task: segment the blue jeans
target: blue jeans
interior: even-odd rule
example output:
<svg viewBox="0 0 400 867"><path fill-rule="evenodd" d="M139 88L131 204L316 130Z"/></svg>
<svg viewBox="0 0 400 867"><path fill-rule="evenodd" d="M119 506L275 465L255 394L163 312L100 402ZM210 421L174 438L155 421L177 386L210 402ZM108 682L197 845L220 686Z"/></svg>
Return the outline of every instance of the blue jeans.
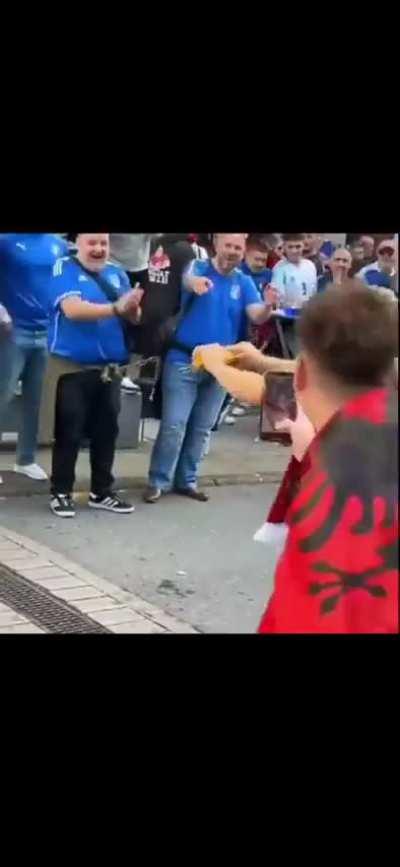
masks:
<svg viewBox="0 0 400 867"><path fill-rule="evenodd" d="M10 336L2 337L0 341L0 432L3 428L5 411L8 404L12 399L19 381L22 381L22 401L21 423L18 435L17 455L16 460L19 465L26 465L34 463L37 441L40 405L43 380L47 358L47 333L42 331L29 331L22 329L15 328Z"/></svg>
<svg viewBox="0 0 400 867"><path fill-rule="evenodd" d="M193 371L190 365L166 361L163 373L162 389L163 401L162 418L158 435L153 450L149 474L149 484L164 491L174 488L183 488L196 487L199 467L210 432L218 415L226 393L208 373Z"/></svg>

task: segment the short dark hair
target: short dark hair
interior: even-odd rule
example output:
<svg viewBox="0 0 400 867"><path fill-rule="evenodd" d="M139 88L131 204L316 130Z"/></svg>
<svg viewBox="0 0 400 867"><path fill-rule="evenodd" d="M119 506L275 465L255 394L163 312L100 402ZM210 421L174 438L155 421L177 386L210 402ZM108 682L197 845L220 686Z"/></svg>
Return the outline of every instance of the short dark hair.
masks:
<svg viewBox="0 0 400 867"><path fill-rule="evenodd" d="M351 388L383 385L398 353L398 301L349 279L342 287L330 287L327 291L317 294L305 305L298 323L298 336L305 351L316 360L321 369L334 379L341 386Z"/></svg>
<svg viewBox="0 0 400 867"><path fill-rule="evenodd" d="M305 238L303 233L286 233L282 235L282 238L284 242L296 241L300 241L304 242Z"/></svg>
<svg viewBox="0 0 400 867"><path fill-rule="evenodd" d="M269 249L265 239L266 238L255 235L250 235L246 242L246 249L252 249L257 250L266 254L269 254Z"/></svg>

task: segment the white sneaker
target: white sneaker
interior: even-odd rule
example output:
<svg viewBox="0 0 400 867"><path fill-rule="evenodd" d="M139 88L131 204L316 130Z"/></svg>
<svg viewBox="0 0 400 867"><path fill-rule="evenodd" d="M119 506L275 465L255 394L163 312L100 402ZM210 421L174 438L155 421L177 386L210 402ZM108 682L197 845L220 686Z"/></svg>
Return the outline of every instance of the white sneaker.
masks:
<svg viewBox="0 0 400 867"><path fill-rule="evenodd" d="M48 476L44 470L40 466L36 464L24 465L19 465L15 464L14 467L14 472L26 475L28 477L34 480L43 481L47 480Z"/></svg>
<svg viewBox="0 0 400 867"><path fill-rule="evenodd" d="M124 377L121 382L121 388L127 391L136 391L140 390L139 386L134 383L129 377Z"/></svg>
<svg viewBox="0 0 400 867"><path fill-rule="evenodd" d="M240 406L236 406L232 409L231 413L233 417L240 417L246 415L247 410L244 407Z"/></svg>
<svg viewBox="0 0 400 867"><path fill-rule="evenodd" d="M225 416L224 421L225 424L230 426L235 424L235 418L231 415L230 414Z"/></svg>

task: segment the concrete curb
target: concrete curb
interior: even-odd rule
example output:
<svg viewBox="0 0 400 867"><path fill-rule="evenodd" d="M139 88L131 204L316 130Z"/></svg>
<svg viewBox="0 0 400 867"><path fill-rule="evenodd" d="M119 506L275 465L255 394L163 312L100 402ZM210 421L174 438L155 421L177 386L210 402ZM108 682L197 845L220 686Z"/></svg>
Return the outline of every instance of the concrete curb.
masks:
<svg viewBox="0 0 400 867"><path fill-rule="evenodd" d="M199 486L204 487L239 485L248 485L264 483L277 484L281 481L284 472L284 468L278 471L263 471L245 474L235 474L211 476L199 476ZM16 476L12 471L2 471L3 482L0 486L0 498L15 497L22 496L27 497L37 495L49 496L49 483L37 482L20 475ZM147 485L147 477L122 476L117 478L116 489L120 491L143 490ZM89 493L89 478L82 478L77 480L74 493L77 495Z"/></svg>

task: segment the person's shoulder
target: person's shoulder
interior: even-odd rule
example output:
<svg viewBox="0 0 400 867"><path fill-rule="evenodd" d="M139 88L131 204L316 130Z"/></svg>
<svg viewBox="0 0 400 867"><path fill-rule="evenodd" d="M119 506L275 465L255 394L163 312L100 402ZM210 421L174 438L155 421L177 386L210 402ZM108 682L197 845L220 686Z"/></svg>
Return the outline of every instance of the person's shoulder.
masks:
<svg viewBox="0 0 400 867"><path fill-rule="evenodd" d="M195 258L193 253L193 256L191 260L189 260L189 268L191 273L195 276L206 276L211 273L216 274L215 270L210 259L199 259Z"/></svg>
<svg viewBox="0 0 400 867"><path fill-rule="evenodd" d="M118 265L110 260L107 260L104 267L102 272L105 276L110 275L110 276L115 275L121 276L126 274L123 268Z"/></svg>
<svg viewBox="0 0 400 867"><path fill-rule="evenodd" d="M68 249L68 243L66 239L60 235L55 233L45 233L44 239L47 243L53 245L57 245L63 251Z"/></svg>
<svg viewBox="0 0 400 867"><path fill-rule="evenodd" d="M249 273L244 272L241 267L239 267L234 269L232 276L240 281L242 285L246 286L253 285L254 281L252 277Z"/></svg>
<svg viewBox="0 0 400 867"><path fill-rule="evenodd" d="M359 274L366 274L372 271L379 271L379 268L378 261L373 261L375 262L368 262L362 267L358 273Z"/></svg>
<svg viewBox="0 0 400 867"><path fill-rule="evenodd" d="M53 269L53 276L59 278L70 272L73 266L73 258L69 255L58 257L55 263Z"/></svg>
<svg viewBox="0 0 400 867"><path fill-rule="evenodd" d="M106 263L102 270L100 275L113 285L117 289L124 289L129 287L130 285L128 276L125 270L121 267L109 260Z"/></svg>
<svg viewBox="0 0 400 867"><path fill-rule="evenodd" d="M303 258L301 263L304 270L308 270L309 272L314 274L314 271L316 274L316 267L315 263L311 260L307 258Z"/></svg>
<svg viewBox="0 0 400 867"><path fill-rule="evenodd" d="M284 279L286 272L287 274L289 263L285 260L280 260L273 266L271 276L271 280L277 280Z"/></svg>
<svg viewBox="0 0 400 867"><path fill-rule="evenodd" d="M242 270L239 268L235 270L236 274L236 278L240 284L241 288L246 295L249 303L251 303L254 299L254 303L259 300L259 295L256 284L254 280L250 275L244 274Z"/></svg>
<svg viewBox="0 0 400 867"><path fill-rule="evenodd" d="M172 263L184 264L196 259L195 253L190 243L184 240L176 242L166 249Z"/></svg>
<svg viewBox="0 0 400 867"><path fill-rule="evenodd" d="M372 265L368 265L370 266L366 266L362 269L362 273L365 279L370 279L381 273L378 268Z"/></svg>

